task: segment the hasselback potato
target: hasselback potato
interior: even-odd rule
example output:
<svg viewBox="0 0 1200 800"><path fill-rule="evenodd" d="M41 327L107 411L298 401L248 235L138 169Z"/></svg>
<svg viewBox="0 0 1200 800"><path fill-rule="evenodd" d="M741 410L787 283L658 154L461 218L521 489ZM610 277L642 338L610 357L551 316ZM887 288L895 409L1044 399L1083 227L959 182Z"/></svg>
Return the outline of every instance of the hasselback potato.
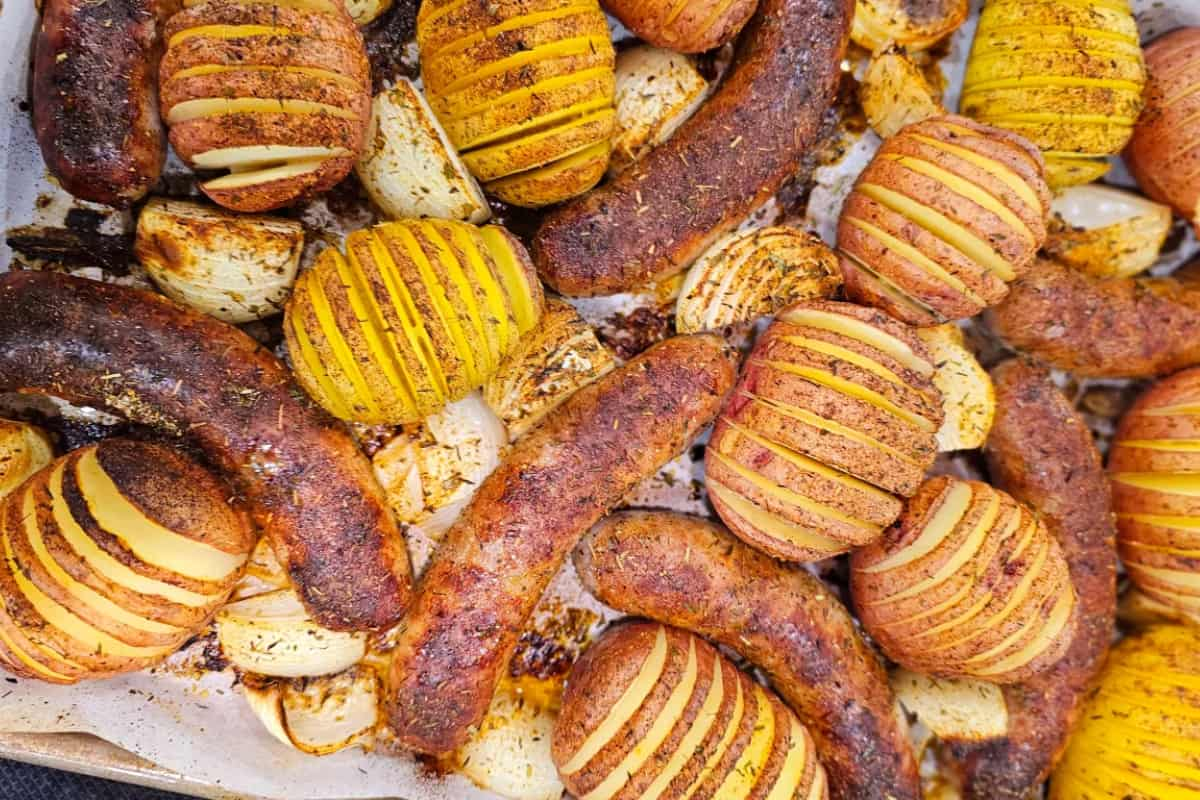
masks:
<svg viewBox="0 0 1200 800"><path fill-rule="evenodd" d="M561 201L590 189L603 176L609 161L611 137L615 129L614 90L615 55L606 19L596 0L466 0L430 0L421 4L417 25L423 78L429 102L469 170L492 194L514 205L535 207Z"/></svg>
<svg viewBox="0 0 1200 800"><path fill-rule="evenodd" d="M826 776L808 731L774 693L753 682L707 642L689 633L649 622L632 622L611 628L590 646L571 671L552 742L552 754L568 792L582 800L634 800L638 798L743 800L754 798L821 800L828 797Z"/></svg>
<svg viewBox="0 0 1200 800"><path fill-rule="evenodd" d="M942 116L909 125L885 142L848 196L839 219L838 236L847 293L852 300L881 307L899 319L919 326L969 317L1002 300L1008 285L1033 259L1047 235L1044 220L1051 197L1043 175L1043 162L1035 147L1017 135L955 116Z"/></svg>
<svg viewBox="0 0 1200 800"><path fill-rule="evenodd" d="M943 417L940 395L930 380L935 370L922 343L909 328L876 310L830 301L798 303L781 312L752 350L741 377L718 420L706 452L705 484L716 512L740 538L780 558L799 561L819 560L874 541L901 513L901 499L916 490L936 455L935 436Z"/></svg>
<svg viewBox="0 0 1200 800"><path fill-rule="evenodd" d="M233 210L252 212L275 209L331 188L350 172L362 152L370 116L370 74L362 37L342 4L336 0L303 3L265 0L207 0L187 3L165 26L167 49L160 66L160 106L170 130L171 145L189 166L202 170L229 170L229 174L201 183L202 190L216 202Z"/></svg>
<svg viewBox="0 0 1200 800"><path fill-rule="evenodd" d="M1018 682L1053 665L1069 646L1075 623L1076 596L1061 548L1038 517L1010 496L983 483L941 476L928 480L910 500L903 516L878 542L855 552L851 558L851 588L860 621L889 657L909 669L940 677L972 677L999 683Z"/></svg>
<svg viewBox="0 0 1200 800"><path fill-rule="evenodd" d="M1136 127L1126 152L1126 161L1144 191L1152 198L1170 204L1179 214L1195 223L1200 230L1200 85L1200 26L1178 29L1157 40L1146 49L1145 56L1149 77L1146 98L1147 107Z"/></svg>
<svg viewBox="0 0 1200 800"><path fill-rule="evenodd" d="M1138 30L1127 0L988 0L983 8L968 63L960 105L962 114L1021 134L1036 144L1045 155L1048 181L1054 189L1089 182L1108 172L1107 156L1121 152L1132 132L1143 105L1142 94L1146 79Z"/></svg>
<svg viewBox="0 0 1200 800"><path fill-rule="evenodd" d="M255 542L247 520L228 504L229 489L191 459L168 447L121 439L112 439L74 451L38 472L0 504L0 533L4 561L0 572L0 665L16 674L63 684L141 669L160 662L198 632L229 595Z"/></svg>
<svg viewBox="0 0 1200 800"><path fill-rule="evenodd" d="M344 255L335 248L326 249L297 283L286 309L284 330L296 375L306 390L329 412L342 419L370 423L413 423L477 388L498 369L501 360L539 320L543 304L541 288L522 244L497 225L480 228L456 221L408 220L357 231L347 236Z"/></svg>
<svg viewBox="0 0 1200 800"><path fill-rule="evenodd" d="M1134 584L1153 599L1200 619L1200 476L1200 369L1192 368L1161 381L1144 393L1122 417L1111 447L1108 464L1118 528L1118 548L1128 574Z"/></svg>
<svg viewBox="0 0 1200 800"><path fill-rule="evenodd" d="M756 0L604 0L604 7L641 39L654 45L683 53L699 53L714 49L730 41L738 34L754 12L757 5Z"/></svg>
<svg viewBox="0 0 1200 800"><path fill-rule="evenodd" d="M1195 711L1200 705L1200 631L1193 627L1171 625L1156 627L1121 642L1112 650L1098 687L1090 699L1050 784L1049 800L1193 800L1200 795L1200 719Z"/></svg>

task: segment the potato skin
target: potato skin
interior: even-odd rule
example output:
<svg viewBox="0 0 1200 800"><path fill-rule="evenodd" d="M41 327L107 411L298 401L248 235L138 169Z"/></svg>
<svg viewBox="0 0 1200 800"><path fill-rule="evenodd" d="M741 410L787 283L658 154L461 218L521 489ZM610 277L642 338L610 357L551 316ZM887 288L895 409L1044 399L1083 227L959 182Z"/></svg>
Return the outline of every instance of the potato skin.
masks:
<svg viewBox="0 0 1200 800"><path fill-rule="evenodd" d="M889 657L911 670L939 677L968 677L1005 684L1026 680L1058 662L1072 639L1077 600L1061 550L1040 521L1008 495L981 482L964 480L942 475L926 481L908 503L899 521L878 541L852 553L850 589L862 624ZM961 512L933 548L918 558L914 547L950 507ZM952 574L942 574L945 566L961 556L962 562Z"/></svg>
<svg viewBox="0 0 1200 800"><path fill-rule="evenodd" d="M1200 289L1195 282L1200 263L1193 263L1169 277L1157 278L1099 280L1043 258L1028 273L1012 285L1005 301L989 310L986 318L991 329L1013 348L1080 377L1146 378L1166 374L1200 362Z"/></svg>
<svg viewBox="0 0 1200 800"><path fill-rule="evenodd" d="M794 798L828 798L825 775L810 737L791 711L768 689L768 717L759 706L763 690L708 643L685 631L647 622L623 621L603 632L571 669L552 741L552 756L571 795L584 798L594 791L613 800L637 800L655 785L654 798L682 798L695 783L694 797L709 797L728 780L741 784L733 797L757 800L771 796ZM620 705L623 691L632 690L642 669L661 663L656 678L637 708ZM609 714L627 719L588 759L575 758ZM679 716L652 750L646 741L667 713L673 697L685 699ZM774 732L764 752L745 747L758 731L771 725ZM785 775L782 766L795 749L803 754L799 775ZM725 732L733 723L750 731L750 737L737 737L720 749ZM647 750L644 761L632 770L624 763L638 746ZM738 691L744 700L741 722L734 717ZM705 714L703 707L720 690L719 705ZM712 760L716 766L712 773L701 781L703 767ZM740 774L733 769L743 757L748 764ZM626 778L613 779L623 767ZM700 739L688 741L696 731Z"/></svg>
<svg viewBox="0 0 1200 800"><path fill-rule="evenodd" d="M985 451L993 482L1037 511L1062 548L1079 599L1074 637L1065 656L1049 670L1024 683L1003 687L1009 720L1008 734L1001 739L951 747L964 779L966 800L1022 800L1047 777L1063 750L1110 645L1116 612L1116 560L1110 490L1090 430L1044 370L1015 359L995 367L992 373L997 395L997 416Z"/></svg>
<svg viewBox="0 0 1200 800"><path fill-rule="evenodd" d="M0 633L0 665L19 675L60 683L110 676L153 666L200 631L233 590L256 539L248 520L229 500L230 489L189 457L163 445L109 438L96 445L80 448L38 472L0 504L0 525L6 556L0 569ZM121 497L145 517L179 537L201 543L223 554L222 577L196 578L138 556L143 534L135 525L113 528L93 515L93 508L113 502L108 497L85 494L78 467L85 462L108 477ZM66 537L58 519L70 518L92 545L145 579L167 584L206 598L202 604L185 604L154 594L144 593L102 574ZM116 639L113 652L97 647L43 616L29 591L45 595L93 631L90 635ZM153 631L118 616L99 601L92 600L97 595L129 616L167 629ZM146 654L119 652L118 647L136 648Z"/></svg>
<svg viewBox="0 0 1200 800"><path fill-rule="evenodd" d="M700 53L719 47L731 41L743 28L755 10L757 0L703 0L681 3L676 0L604 0L605 8L641 39L654 45L683 53Z"/></svg>
<svg viewBox="0 0 1200 800"><path fill-rule="evenodd" d="M1118 529L1118 549L1131 581L1149 598L1190 615L1200 610L1200 595L1192 585L1199 570L1193 553L1200 548L1200 538L1184 524L1172 525L1172 516L1186 520L1200 518L1200 507L1183 487L1171 488L1169 481L1186 479L1200 468L1200 458L1189 442L1200 437L1194 417L1187 413L1187 407L1200 399L1200 369L1193 368L1175 374L1153 385L1124 413L1113 440L1108 462Z"/></svg>
<svg viewBox="0 0 1200 800"><path fill-rule="evenodd" d="M316 169L285 177L231 187L201 183L201 188L216 203L241 212L261 212L283 207L331 188L349 173L364 150L370 119L370 71L361 34L343 6L336 2L329 13L288 8L266 4L210 0L174 14L163 32L169 46L160 66L161 108L169 123L171 144L185 162L192 166L196 157L211 150L260 145L319 147L344 150L346 155L325 157ZM336 110L345 117L329 112L300 114L264 111L221 113L170 124L172 113L180 103L210 98L300 101L323 104ZM204 34L205 26L233 26L260 25L286 29L286 35L225 38ZM207 66L229 67L231 71L212 75L180 76L182 71ZM340 79L285 71L298 67L335 73Z"/></svg>
<svg viewBox="0 0 1200 800"><path fill-rule="evenodd" d="M124 208L139 200L158 180L166 155L165 134L155 100L154 66L163 49L158 29L166 4L150 0L114 0L100 4L78 0L46 0L35 42L32 81L34 126L46 165L66 190L78 198Z"/></svg>
<svg viewBox="0 0 1200 800"><path fill-rule="evenodd" d="M245 496L256 525L266 534L313 616L322 626L337 630L379 629L396 624L409 599L411 573L407 552L368 462L342 427L308 400L282 363L240 330L147 292L49 272L7 272L0 279L0 388L56 395L80 404L107 408L173 436L188 436Z"/></svg>
<svg viewBox="0 0 1200 800"><path fill-rule="evenodd" d="M674 513L633 511L614 513L594 528L574 551L574 564L584 585L601 601L624 612L684 628L733 649L766 672L779 694L809 727L829 776L831 795L835 800L919 800L921 794L915 761L904 726L895 713L895 701L879 658L860 636L852 618L827 587L807 572L787 567L743 543L721 527L703 519Z"/></svg>
<svg viewBox="0 0 1200 800"><path fill-rule="evenodd" d="M402 745L420 752L442 754L455 750L485 715L498 680L537 601L582 534L642 480L683 449L716 414L735 377L734 356L720 337L701 335L670 338L571 396L535 429L513 445L498 468L490 474L438 548L398 640L391 667L390 721Z"/></svg>
<svg viewBox="0 0 1200 800"><path fill-rule="evenodd" d="M1177 29L1158 39L1145 50L1149 79L1146 94L1146 108L1139 120L1125 153L1125 159L1139 184L1150 198L1169 204L1182 216L1200 227L1200 182L1194 180L1200 166L1200 96L1195 92L1200 83L1200 27Z"/></svg>
<svg viewBox="0 0 1200 800"><path fill-rule="evenodd" d="M542 279L558 292L572 296L612 294L679 272L780 188L792 175L820 132L824 116L840 81L840 62L845 51L853 8L853 0L763 0L742 37L730 71L715 94L666 142L605 186L548 214L533 242L532 253Z"/></svg>

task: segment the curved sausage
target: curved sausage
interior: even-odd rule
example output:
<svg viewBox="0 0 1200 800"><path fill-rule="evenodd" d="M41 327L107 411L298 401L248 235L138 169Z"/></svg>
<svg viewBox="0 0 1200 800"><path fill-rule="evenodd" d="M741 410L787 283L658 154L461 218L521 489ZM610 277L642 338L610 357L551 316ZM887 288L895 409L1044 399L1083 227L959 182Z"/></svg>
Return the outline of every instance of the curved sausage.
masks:
<svg viewBox="0 0 1200 800"><path fill-rule="evenodd" d="M1005 301L986 312L990 327L1013 348L1081 377L1116 377L1143 378L1166 374L1200 362L1200 284L1195 277L1200 261L1166 278L1097 279L1042 258L1026 275L1011 285Z"/></svg>
<svg viewBox="0 0 1200 800"><path fill-rule="evenodd" d="M603 602L619 610L685 628L732 648L770 675L774 687L812 732L821 760L828 771L833 800L920 800L921 793L912 750L881 662L859 635L852 618L830 590L806 571L786 567L745 544L719 526L702 519L669 512L623 512L610 516L586 536L575 551L574 562L584 586Z"/></svg>
<svg viewBox="0 0 1200 800"><path fill-rule="evenodd" d="M405 546L368 463L343 427L308 399L281 362L238 329L148 292L47 272L10 272L0 275L0 391L25 391L55 395L72 402L106 408L169 435L189 437L217 467L229 474L249 502L254 521L268 537L313 617L324 627L342 630L380 629L398 622L410 596L410 566Z"/></svg>
<svg viewBox="0 0 1200 800"><path fill-rule="evenodd" d="M47 167L67 191L78 198L124 208L144 196L159 179L166 153L164 129L158 113L156 75L161 46L157 23L165 17L166 4L151 0L45 0L40 26L35 41L33 76L33 123Z"/></svg>
<svg viewBox="0 0 1200 800"><path fill-rule="evenodd" d="M794 175L822 129L825 114L835 96L854 9L854 0L763 0L742 35L728 76L714 95L671 138L609 184L548 215L534 239L532 253L542 279L560 293L573 296L612 294L682 271L718 237L738 225Z"/></svg>
<svg viewBox="0 0 1200 800"><path fill-rule="evenodd" d="M1006 736L976 744L956 744L951 747L963 772L965 797L969 800L1022 800L1047 778L1062 752L1085 699L1103 663L1113 635L1116 603L1116 565L1115 530L1109 486L1089 429L1045 371L1014 359L997 366L992 372L997 398L997 415L985 450L993 482L1038 511L1062 547L1079 599L1074 637L1065 656L1053 667L1026 682L1003 687L1009 722Z"/></svg>
<svg viewBox="0 0 1200 800"><path fill-rule="evenodd" d="M582 534L644 479L685 448L715 416L735 377L735 356L720 337L702 335L670 338L573 395L513 446L500 466L486 479L437 550L401 632L391 665L389 709L391 723L402 746L428 754L445 754L457 748L486 713L498 681L539 598Z"/></svg>

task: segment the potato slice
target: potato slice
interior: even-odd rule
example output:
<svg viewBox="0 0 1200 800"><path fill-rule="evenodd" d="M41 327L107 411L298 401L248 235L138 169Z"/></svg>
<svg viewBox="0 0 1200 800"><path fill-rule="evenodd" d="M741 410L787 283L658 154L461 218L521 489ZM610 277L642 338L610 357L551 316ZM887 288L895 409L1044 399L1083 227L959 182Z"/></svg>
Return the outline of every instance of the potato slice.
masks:
<svg viewBox="0 0 1200 800"><path fill-rule="evenodd" d="M615 357L597 338L595 333L568 302L552 298L547 300L546 309L540 325L522 340L518 347L502 364L497 372L484 386L484 399L506 425L510 437L515 440L537 425L539 421L576 391L596 380L615 366Z"/></svg>
<svg viewBox="0 0 1200 800"><path fill-rule="evenodd" d="M692 333L751 323L797 301L828 298L841 286L841 278L836 255L815 236L802 230L783 225L730 233L713 244L690 268L684 280L676 306L676 327L679 333Z"/></svg>
<svg viewBox="0 0 1200 800"><path fill-rule="evenodd" d="M1004 736L1007 730L1008 720L1007 709L1001 689L994 684L972 679L935 678L900 668L891 673L891 684L897 698L904 708L942 740L955 741L976 741Z"/></svg>
<svg viewBox="0 0 1200 800"><path fill-rule="evenodd" d="M708 92L708 83L688 57L672 51L648 45L639 45L623 51L617 56L615 100L617 117L610 174L620 172L651 149L666 141L703 104Z"/></svg>
<svg viewBox="0 0 1200 800"><path fill-rule="evenodd" d="M504 426L475 392L463 400L449 405L417 425L405 427L373 456L372 465L399 523L418 526L429 536L437 538L453 523L485 477L498 465L500 452L507 441Z"/></svg>
<svg viewBox="0 0 1200 800"><path fill-rule="evenodd" d="M917 329L917 334L925 344L936 367L933 380L942 395L945 417L937 435L938 447L941 452L976 449L982 447L986 441L995 416L996 404L994 389L989 375L966 345L962 330L952 322L939 326Z"/></svg>
<svg viewBox="0 0 1200 800"><path fill-rule="evenodd" d="M1050 256L1099 279L1128 277L1143 272L1154 264L1172 225L1171 208L1144 198L1134 193L1105 186L1087 185L1068 188L1057 195L1050 206L1049 235L1044 249Z"/></svg>
<svg viewBox="0 0 1200 800"><path fill-rule="evenodd" d="M374 202L391 219L430 217L463 220L482 224L490 215L490 209L478 185L465 166L421 93L411 81L403 77L393 88L375 96L366 149L356 168L360 179Z"/></svg>
<svg viewBox="0 0 1200 800"><path fill-rule="evenodd" d="M296 276L305 238L304 229L298 222L277 218L237 215L192 203L154 198L144 208L138 220L135 254L156 284L167 296L226 322L243 323L280 313Z"/></svg>
<svg viewBox="0 0 1200 800"><path fill-rule="evenodd" d="M902 51L890 50L872 58L860 83L859 92L860 103L871 127L882 139L892 137L909 124L945 113L938 96L918 67Z"/></svg>
<svg viewBox="0 0 1200 800"><path fill-rule="evenodd" d="M299 677L328 675L341 672L361 660L366 653L366 634L331 631L321 627L312 620L294 590L287 588L253 596L227 605L216 616L216 630L223 653L238 668L257 674L280 677Z"/></svg>

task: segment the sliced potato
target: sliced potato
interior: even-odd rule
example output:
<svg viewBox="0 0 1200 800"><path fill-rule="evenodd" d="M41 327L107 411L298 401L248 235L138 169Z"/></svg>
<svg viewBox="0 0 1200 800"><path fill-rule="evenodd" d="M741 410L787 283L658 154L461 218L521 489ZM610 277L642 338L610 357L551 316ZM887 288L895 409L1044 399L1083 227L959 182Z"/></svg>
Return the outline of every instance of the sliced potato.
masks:
<svg viewBox="0 0 1200 800"><path fill-rule="evenodd" d="M605 0L604 7L641 39L654 45L683 53L700 53L712 50L729 42L738 34L752 14L757 3L753 0L621 0Z"/></svg>
<svg viewBox="0 0 1200 800"><path fill-rule="evenodd" d="M320 627L311 619L296 593L290 587L252 596L227 605L218 613L216 629L223 653L235 666L248 672L275 677L299 677L329 675L343 671L362 659L366 651L366 634L333 631Z"/></svg>
<svg viewBox="0 0 1200 800"><path fill-rule="evenodd" d="M797 301L828 298L841 286L841 276L836 255L813 234L786 226L773 226L732 233L720 239L697 260L685 277L676 306L676 328L681 333L692 333L751 323Z"/></svg>
<svg viewBox="0 0 1200 800"><path fill-rule="evenodd" d="M373 456L374 471L399 522L410 525L418 525L428 536L437 537L453 523L485 477L498 465L500 453L507 440L504 426L476 392L463 400L449 405L417 425L407 426Z"/></svg>
<svg viewBox="0 0 1200 800"><path fill-rule="evenodd" d="M688 57L672 51L643 44L622 51L616 59L616 128L610 173L618 173L653 148L664 142L700 107L707 96L708 83Z"/></svg>
<svg viewBox="0 0 1200 800"><path fill-rule="evenodd" d="M292 680L272 681L264 685L248 682L244 686L248 704L270 733L284 744L311 755L327 755L357 745L370 745L380 720L378 677L373 669L359 666L334 675Z"/></svg>
<svg viewBox="0 0 1200 800"><path fill-rule="evenodd" d="M994 684L971 679L934 678L904 669L897 669L891 675L891 684L897 698L905 709L942 740L975 741L1004 736L1007 731L1008 720L1007 709L1001 689Z"/></svg>
<svg viewBox="0 0 1200 800"><path fill-rule="evenodd" d="M28 478L53 460L53 451L49 440L45 433L33 425L20 422L0 419L0 497L6 496L18 487Z"/></svg>
<svg viewBox="0 0 1200 800"><path fill-rule="evenodd" d="M402 77L395 87L375 96L366 149L357 166L357 173L371 199L391 219L431 217L482 223L490 217L490 208L478 185L466 168L421 92L410 80Z"/></svg>
<svg viewBox="0 0 1200 800"><path fill-rule="evenodd" d="M859 85L859 100L869 124L880 137L885 139L895 135L907 125L945 113L937 93L930 85L921 71L904 52L892 49L873 57Z"/></svg>
<svg viewBox="0 0 1200 800"><path fill-rule="evenodd" d="M539 421L576 391L599 378L615 366L615 357L598 339L594 331L568 302L552 298L547 300L545 313L539 326L528 334L484 387L484 399L505 424L510 438L515 440L537 425Z"/></svg>
<svg viewBox="0 0 1200 800"><path fill-rule="evenodd" d="M967 346L961 328L951 322L940 326L917 329L917 334L925 344L936 367L933 379L942 396L945 417L937 435L939 451L946 452L981 448L986 441L994 419L996 404L994 389L990 377Z"/></svg>
<svg viewBox="0 0 1200 800"><path fill-rule="evenodd" d="M297 273L305 239L304 227L296 221L269 217L237 215L194 203L154 198L145 206L138 220L135 254L157 286L169 297L226 322L243 323L281 313Z"/></svg>
<svg viewBox="0 0 1200 800"><path fill-rule="evenodd" d="M1069 187L1057 195L1050 206L1049 233L1044 249L1051 257L1098 278L1128 277L1144 271L1154 264L1172 225L1171 207L1147 199L1132 192L1099 185Z"/></svg>
<svg viewBox="0 0 1200 800"><path fill-rule="evenodd" d="M468 741L454 755L455 768L483 789L510 800L558 800L565 791L551 756L551 738L561 693L561 682L557 680L505 680L497 689L487 715Z"/></svg>

